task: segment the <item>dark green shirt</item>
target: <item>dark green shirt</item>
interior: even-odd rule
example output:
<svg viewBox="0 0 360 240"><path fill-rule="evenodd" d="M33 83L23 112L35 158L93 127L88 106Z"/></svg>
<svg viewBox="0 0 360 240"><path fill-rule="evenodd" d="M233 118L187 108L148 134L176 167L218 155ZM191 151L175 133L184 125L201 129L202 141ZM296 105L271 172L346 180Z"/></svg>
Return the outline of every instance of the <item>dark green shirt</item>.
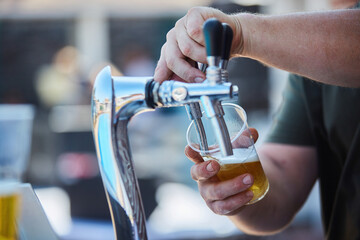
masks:
<svg viewBox="0 0 360 240"><path fill-rule="evenodd" d="M283 94L284 100L274 119L274 123L267 140L269 142L281 143L316 147L318 155L318 173L322 206L322 214L325 233L328 240L341 240L360 239L360 88L346 88L318 83L296 75L291 75Z"/></svg>

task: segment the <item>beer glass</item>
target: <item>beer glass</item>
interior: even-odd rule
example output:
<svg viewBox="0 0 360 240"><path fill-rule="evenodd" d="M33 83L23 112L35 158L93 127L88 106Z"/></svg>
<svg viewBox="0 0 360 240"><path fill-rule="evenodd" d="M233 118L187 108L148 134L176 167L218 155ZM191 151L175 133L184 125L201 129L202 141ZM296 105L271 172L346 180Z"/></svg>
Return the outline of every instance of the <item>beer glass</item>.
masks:
<svg viewBox="0 0 360 240"><path fill-rule="evenodd" d="M19 187L21 182L21 178L26 166L30 151L33 116L34 115L32 106L23 104L19 105L14 105L0 104L0 240L15 240L19 239L19 234L17 224L17 220L19 216L20 196L20 191Z"/></svg>
<svg viewBox="0 0 360 240"><path fill-rule="evenodd" d="M210 119L208 119L203 113L202 121L205 132L207 144L205 146L204 141L200 142L200 136L196 128L196 124L193 120L188 128L186 136L188 144L190 147L201 155L205 161L210 160L215 160L219 163L221 167L217 175L220 181L226 181L242 174L249 173L253 176L254 182L250 188L254 195L251 201L246 204L254 203L262 199L268 191L269 187L268 180L264 172L254 145L253 138L247 124L247 117L245 111L238 105L230 103L223 103L224 114L224 119L228 130L232 145L233 155L223 157L218 146L217 139L213 130Z"/></svg>

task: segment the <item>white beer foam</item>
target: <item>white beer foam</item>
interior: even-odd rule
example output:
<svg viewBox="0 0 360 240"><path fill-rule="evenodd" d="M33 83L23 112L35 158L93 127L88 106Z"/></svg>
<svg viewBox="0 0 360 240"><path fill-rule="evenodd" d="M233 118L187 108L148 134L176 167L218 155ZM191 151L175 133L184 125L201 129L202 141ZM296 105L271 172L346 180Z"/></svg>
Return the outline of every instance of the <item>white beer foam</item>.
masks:
<svg viewBox="0 0 360 240"><path fill-rule="evenodd" d="M254 162L259 161L259 159L255 149L251 147L252 148L239 148L233 149L233 155L225 157L222 157L221 152L219 152L211 154L212 156L213 157L217 159L221 164L233 164L237 163Z"/></svg>
<svg viewBox="0 0 360 240"><path fill-rule="evenodd" d="M15 181L6 181L0 180L0 195L4 196L5 195L10 195L18 192L18 187L19 183Z"/></svg>

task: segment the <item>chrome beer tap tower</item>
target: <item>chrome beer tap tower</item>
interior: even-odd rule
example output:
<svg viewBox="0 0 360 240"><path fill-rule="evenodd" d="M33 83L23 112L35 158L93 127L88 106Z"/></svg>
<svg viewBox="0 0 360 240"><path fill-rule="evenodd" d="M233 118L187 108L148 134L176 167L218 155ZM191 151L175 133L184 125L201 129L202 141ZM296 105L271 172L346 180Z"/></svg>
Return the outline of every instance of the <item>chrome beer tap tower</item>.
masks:
<svg viewBox="0 0 360 240"><path fill-rule="evenodd" d="M128 123L132 117L146 111L151 111L156 108L186 106L190 119L195 122L202 149L208 149L205 132L201 121L202 115L201 105L206 115L211 121L222 155L227 156L232 154L231 144L226 125L223 119L222 101L237 98L237 87L228 82L226 68L232 41L232 30L227 24L221 24L217 19L209 19L204 23L203 30L206 44L208 65L206 69L206 80L202 83L186 83L170 80L160 84L149 77L120 77L112 76L110 67L106 67L98 74L93 87L92 104L92 113L93 133L100 170L111 214L116 239L129 240L147 240L146 221L142 201L137 179L134 170L127 130Z"/></svg>

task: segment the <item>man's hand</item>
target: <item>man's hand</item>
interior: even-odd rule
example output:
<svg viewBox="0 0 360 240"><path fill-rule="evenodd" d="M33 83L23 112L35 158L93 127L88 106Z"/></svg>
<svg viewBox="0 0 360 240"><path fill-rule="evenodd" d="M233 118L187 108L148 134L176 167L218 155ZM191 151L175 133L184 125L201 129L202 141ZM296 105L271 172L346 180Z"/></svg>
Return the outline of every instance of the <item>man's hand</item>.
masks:
<svg viewBox="0 0 360 240"><path fill-rule="evenodd" d="M195 151L188 146L185 149L185 153L188 158L196 164L191 169L191 175L194 180L197 181L200 193L208 206L214 213L222 215L228 215L228 216L236 214L243 206L253 198L253 192L247 189L253 184L253 177L249 174L244 174L226 181L220 181L216 175L220 169L220 166L218 162L214 160L207 161L205 162L198 152ZM255 128L250 128L250 132L255 142L258 138L258 133ZM244 135L245 138L249 137Z"/></svg>
<svg viewBox="0 0 360 240"><path fill-rule="evenodd" d="M159 82L162 82L171 78L179 78L189 82L202 82L205 78L205 74L195 67L195 62L207 63L206 58L206 53L204 45L204 40L202 28L204 22L208 19L214 17L220 21L228 24L234 30L234 38L232 46L232 52L239 52L242 47L241 30L238 20L233 16L227 15L217 9L202 7L197 7L189 10L187 14L176 23L174 28L169 31L167 35L167 40L161 50L161 55L156 69L155 70L154 79Z"/></svg>
<svg viewBox="0 0 360 240"><path fill-rule="evenodd" d="M191 169L191 175L194 180L197 181L199 190L201 195L210 209L215 213L221 215L232 215L237 213L239 209L253 198L253 192L247 189L253 184L253 177L249 174L244 174L226 181L220 181L216 175L220 169L220 166L218 162L214 160L204 162L200 155L188 146L185 149L185 153L188 158L196 164Z"/></svg>

